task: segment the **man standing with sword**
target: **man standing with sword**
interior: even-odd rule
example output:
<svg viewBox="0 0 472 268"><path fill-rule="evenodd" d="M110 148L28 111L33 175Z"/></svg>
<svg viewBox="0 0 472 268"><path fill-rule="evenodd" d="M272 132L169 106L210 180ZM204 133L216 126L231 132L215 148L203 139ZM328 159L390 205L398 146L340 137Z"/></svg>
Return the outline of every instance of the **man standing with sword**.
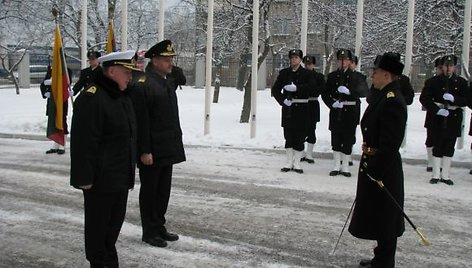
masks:
<svg viewBox="0 0 472 268"><path fill-rule="evenodd" d="M359 171L355 204L350 225L348 230L354 236L358 238L377 241L377 246L374 250L374 258L360 261L359 267L394 267L397 238L401 236L405 230L404 217L402 213L404 198L404 180L401 156L399 150L403 140L407 118L407 110L405 101L396 82L397 78L402 74L404 65L396 58L386 52L375 65L371 77L375 89L380 91L370 103L365 112L361 121L361 128L363 136L362 155ZM389 191L391 195L386 195L377 181L381 181Z"/></svg>

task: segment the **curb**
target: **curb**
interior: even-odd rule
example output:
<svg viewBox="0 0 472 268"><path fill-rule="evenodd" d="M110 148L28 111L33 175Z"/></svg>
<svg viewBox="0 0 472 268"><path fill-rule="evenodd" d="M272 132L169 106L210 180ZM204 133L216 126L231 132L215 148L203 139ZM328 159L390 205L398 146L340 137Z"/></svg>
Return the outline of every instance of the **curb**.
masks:
<svg viewBox="0 0 472 268"><path fill-rule="evenodd" d="M283 154L285 150L281 148L279 149L254 148L248 147L220 146L202 145L191 145L187 144L183 147L190 148L212 148L234 150L243 150L256 151L266 153L274 153ZM24 134L4 133L0 133L0 138L11 139L21 139L41 141L48 141L49 139L45 136L33 134ZM427 161L424 159L402 158L402 162L407 164L416 165L426 165ZM324 152L316 152L315 150L314 155L315 158L324 159L332 159L332 153ZM463 162L453 161L452 164L453 167L467 168L471 168L471 163L467 162ZM352 159L359 161L360 159L360 154L353 154ZM67 137L68 142L70 137Z"/></svg>

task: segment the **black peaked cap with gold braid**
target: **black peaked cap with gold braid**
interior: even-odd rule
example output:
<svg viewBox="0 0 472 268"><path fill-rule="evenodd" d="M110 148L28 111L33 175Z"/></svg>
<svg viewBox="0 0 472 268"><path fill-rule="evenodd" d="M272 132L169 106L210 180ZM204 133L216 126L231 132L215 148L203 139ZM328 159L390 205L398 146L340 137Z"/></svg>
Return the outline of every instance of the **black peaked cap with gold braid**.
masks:
<svg viewBox="0 0 472 268"><path fill-rule="evenodd" d="M171 41L169 40L163 40L150 48L145 54L145 58L152 58L157 56L161 56L165 57L176 56L175 51Z"/></svg>

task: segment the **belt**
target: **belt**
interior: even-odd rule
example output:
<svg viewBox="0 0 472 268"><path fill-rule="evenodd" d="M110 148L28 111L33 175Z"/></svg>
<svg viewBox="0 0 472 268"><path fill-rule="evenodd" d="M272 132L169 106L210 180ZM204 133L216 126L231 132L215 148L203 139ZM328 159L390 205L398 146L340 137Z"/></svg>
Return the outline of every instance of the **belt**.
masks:
<svg viewBox="0 0 472 268"><path fill-rule="evenodd" d="M377 154L378 153L378 149L376 148L368 147L367 145L363 144L362 147L362 152L367 155L372 156Z"/></svg>
<svg viewBox="0 0 472 268"><path fill-rule="evenodd" d="M292 103L307 103L310 101L307 99L292 99L292 101L291 99Z"/></svg>
<svg viewBox="0 0 472 268"><path fill-rule="evenodd" d="M313 101L318 100L318 97L309 97L308 99L309 101Z"/></svg>
<svg viewBox="0 0 472 268"><path fill-rule="evenodd" d="M446 106L446 105L442 103L434 102L439 108L443 109L454 110L462 108L459 106L452 105Z"/></svg>
<svg viewBox="0 0 472 268"><path fill-rule="evenodd" d="M342 104L348 106L352 106L357 105L357 102L355 101L343 101Z"/></svg>

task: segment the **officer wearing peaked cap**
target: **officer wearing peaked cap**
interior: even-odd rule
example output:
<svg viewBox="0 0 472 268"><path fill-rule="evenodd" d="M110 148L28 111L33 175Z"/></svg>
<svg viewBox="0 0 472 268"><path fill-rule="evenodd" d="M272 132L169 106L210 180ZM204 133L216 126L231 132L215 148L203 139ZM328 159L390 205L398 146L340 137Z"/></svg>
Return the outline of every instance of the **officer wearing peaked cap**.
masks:
<svg viewBox="0 0 472 268"><path fill-rule="evenodd" d="M349 158L352 152L352 147L355 143L356 139L356 130L360 117L360 97L364 97L364 91L361 86L366 81L360 81L360 76L355 75L350 68L352 61L352 51L345 49L341 49L337 51L337 57L338 69L328 74L327 78L326 89L322 94L322 98L324 102L330 110L329 117L329 129L331 132L331 145L333 150L334 168L328 175L335 176L341 174L346 177L350 177L349 166Z"/></svg>
<svg viewBox="0 0 472 268"><path fill-rule="evenodd" d="M433 153L433 173L429 183L434 184L441 182L451 185L455 184L449 176L452 158L454 154L454 147L457 139L461 134L461 128L463 117L463 107L467 105L469 101L470 94L466 80L460 77L455 74L457 61L457 57L453 55L447 55L442 59L442 63L443 74L434 79L432 83L426 83L420 96L420 101L425 108L432 114L433 118L431 124L431 129L434 134L432 155Z"/></svg>
<svg viewBox="0 0 472 268"><path fill-rule="evenodd" d="M433 121L434 115L423 106L422 105L422 110L426 111L424 126L426 129L426 136L425 143L427 154L427 163L426 172L432 172L433 160L432 149L433 151L433 141L435 133L432 130L431 126ZM430 84L432 83L434 84L438 77L439 77L443 74L442 67L442 57L439 57L434 60L435 74L433 77L427 79L423 84L428 86L423 87L422 92L427 88L431 88Z"/></svg>
<svg viewBox="0 0 472 268"><path fill-rule="evenodd" d="M131 90L138 122L138 165L141 184L139 200L142 228L142 241L152 246L159 247L167 247L167 241L175 241L179 239L178 235L168 231L166 227L166 214L170 197L173 169L173 165L186 160L182 139L182 133L178 110L178 103L174 78L170 76L173 65L174 48L170 40L163 40L152 47L145 53L145 57L151 59L145 69L145 76L136 83Z"/></svg>
<svg viewBox="0 0 472 268"><path fill-rule="evenodd" d="M134 51L111 53L98 59L103 68L98 72L93 82L79 95L74 103L74 111L72 120L70 153L71 159L70 184L74 187L82 190L84 196L85 224L85 249L86 257L92 267L118 267L118 257L115 245L125 217L128 193L134 186L136 155L136 140L137 132L135 115L132 102L127 91L127 85L131 77L131 71L136 68L133 61Z"/></svg>
<svg viewBox="0 0 472 268"><path fill-rule="evenodd" d="M73 92L74 96L79 93L82 89L88 87L92 82L94 77L97 73L101 72L101 67L100 69L98 58L101 57L101 53L97 51L93 50L89 50L87 53L87 58L90 66L81 70L80 75L78 80L75 84L73 88Z"/></svg>
<svg viewBox="0 0 472 268"><path fill-rule="evenodd" d="M362 153L358 177L355 205L349 229L350 233L357 238L377 241L377 246L374 250L374 258L361 261L360 267L375 267L390 268L395 266L395 257L397 238L403 234L405 228L403 214L383 191L375 180L382 181L398 204L403 208L404 198L404 189L402 161L399 151L404 136L407 117L407 111L405 101L396 81L403 71L403 64L394 57L384 53L375 65L371 76L374 88L380 92L374 101L370 102L363 115L361 122L361 127L363 138Z"/></svg>
<svg viewBox="0 0 472 268"><path fill-rule="evenodd" d="M290 66L280 71L274 84L271 89L272 95L280 106L282 110L281 123L285 140L286 158L286 164L281 168L281 172L287 172L292 170L298 173L304 173L300 165L301 156L304 150L304 143L307 132L308 122L308 109L309 98L314 87L315 81L313 74L301 66L303 56L303 52L299 49L291 49L288 54Z"/></svg>

